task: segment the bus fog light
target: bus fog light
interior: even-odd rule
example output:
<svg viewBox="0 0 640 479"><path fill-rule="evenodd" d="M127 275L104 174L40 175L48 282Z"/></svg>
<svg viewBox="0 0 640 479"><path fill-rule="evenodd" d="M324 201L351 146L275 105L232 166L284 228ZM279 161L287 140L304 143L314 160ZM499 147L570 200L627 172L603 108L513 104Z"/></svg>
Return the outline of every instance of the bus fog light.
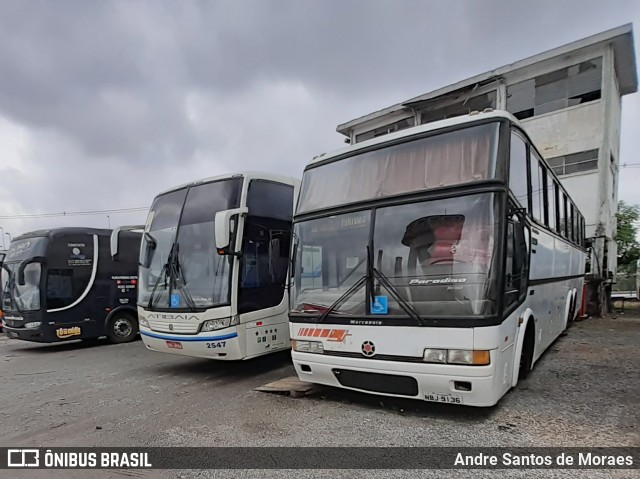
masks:
<svg viewBox="0 0 640 479"><path fill-rule="evenodd" d="M139 325L141 325L148 328L150 327L148 322L146 318L140 317L138 319Z"/></svg>
<svg viewBox="0 0 640 479"><path fill-rule="evenodd" d="M447 350L441 349L425 349L424 352L423 359L425 362L436 363L446 363L447 357Z"/></svg>
<svg viewBox="0 0 640 479"><path fill-rule="evenodd" d="M24 327L28 329L38 329L41 325L43 323L39 322L31 322L25 324Z"/></svg>
<svg viewBox="0 0 640 479"><path fill-rule="evenodd" d="M291 344L294 351L321 354L323 354L324 351L322 342L310 341L292 340Z"/></svg>
<svg viewBox="0 0 640 479"><path fill-rule="evenodd" d="M486 365L490 364L490 354L488 350L449 350L447 360L449 364L481 365Z"/></svg>
<svg viewBox="0 0 640 479"><path fill-rule="evenodd" d="M212 331L229 327L231 318L223 318L221 319L217 319L205 321L202 325L202 331Z"/></svg>

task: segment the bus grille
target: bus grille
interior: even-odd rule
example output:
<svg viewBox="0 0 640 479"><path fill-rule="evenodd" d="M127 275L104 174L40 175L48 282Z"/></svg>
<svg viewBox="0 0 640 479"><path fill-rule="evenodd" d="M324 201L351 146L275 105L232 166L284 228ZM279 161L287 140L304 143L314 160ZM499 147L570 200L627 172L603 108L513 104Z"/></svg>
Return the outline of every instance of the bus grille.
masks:
<svg viewBox="0 0 640 479"><path fill-rule="evenodd" d="M341 385L348 387L367 391L390 394L409 396L418 396L418 386L417 382L413 377L396 375L364 372L342 369L333 369L333 373Z"/></svg>
<svg viewBox="0 0 640 479"><path fill-rule="evenodd" d="M329 356L335 356L351 358L358 359L366 359L386 361L409 362L416 363L420 363L424 364L423 357L404 356L394 355L377 354L371 357L367 357L360 353L350 352L337 351L325 350L323 354Z"/></svg>
<svg viewBox="0 0 640 479"><path fill-rule="evenodd" d="M150 320L149 323L151 330L157 332L173 333L182 334L194 334L198 332L199 327L199 323L188 323L178 322L164 321L160 321Z"/></svg>

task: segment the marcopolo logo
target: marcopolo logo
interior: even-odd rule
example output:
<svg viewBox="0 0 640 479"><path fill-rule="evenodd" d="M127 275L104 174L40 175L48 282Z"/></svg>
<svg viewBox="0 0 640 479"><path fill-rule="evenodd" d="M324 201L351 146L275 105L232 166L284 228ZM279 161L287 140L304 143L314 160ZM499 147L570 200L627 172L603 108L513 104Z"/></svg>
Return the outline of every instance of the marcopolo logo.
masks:
<svg viewBox="0 0 640 479"><path fill-rule="evenodd" d="M447 278L433 279L413 279L408 283L411 285L424 285L445 284L464 283L468 280L464 277L460 278L456 278L446 277Z"/></svg>
<svg viewBox="0 0 640 479"><path fill-rule="evenodd" d="M39 467L40 463L39 456L41 452L37 449L7 449L7 466L11 468L16 468Z"/></svg>

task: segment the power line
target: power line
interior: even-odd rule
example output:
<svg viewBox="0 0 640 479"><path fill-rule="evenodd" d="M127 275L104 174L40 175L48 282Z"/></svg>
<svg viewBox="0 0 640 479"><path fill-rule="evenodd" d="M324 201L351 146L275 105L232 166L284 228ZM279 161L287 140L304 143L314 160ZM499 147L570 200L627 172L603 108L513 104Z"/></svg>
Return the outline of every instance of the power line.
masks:
<svg viewBox="0 0 640 479"><path fill-rule="evenodd" d="M106 210L91 210L67 212L65 211L57 213L38 213L28 214L10 215L0 216L0 220L34 219L41 218L63 217L72 216L86 216L95 215L118 214L148 211L149 207L135 207L133 208L110 209Z"/></svg>

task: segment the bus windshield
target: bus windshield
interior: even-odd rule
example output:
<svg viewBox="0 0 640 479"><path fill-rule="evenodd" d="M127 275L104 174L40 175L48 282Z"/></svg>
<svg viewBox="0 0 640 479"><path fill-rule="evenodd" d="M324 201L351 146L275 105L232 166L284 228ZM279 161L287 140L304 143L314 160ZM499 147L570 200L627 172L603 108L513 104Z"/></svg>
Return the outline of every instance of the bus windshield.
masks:
<svg viewBox="0 0 640 479"><path fill-rule="evenodd" d="M397 205L300 222L294 226L297 239L292 306L292 313L321 314L340 299L332 313L357 316L370 315L408 316L406 310L393 297L399 297L407 303L422 317L488 316L496 313L497 307L493 277L495 258L497 219L495 194L485 193ZM373 296L383 298L384 308L378 311L367 303L366 287L354 287L364 277L368 277ZM387 286L379 280L380 275L388 281ZM367 271L376 271L374 276Z"/></svg>
<svg viewBox="0 0 640 479"><path fill-rule="evenodd" d="M356 154L350 157L307 169L304 174L297 214L341 205L448 186L457 185L495 178L499 123L490 123L456 130Z"/></svg>
<svg viewBox="0 0 640 479"><path fill-rule="evenodd" d="M205 308L227 304L229 300L231 269L231 257L218 255L215 248L214 221L216 212L239 207L242 178L233 178L226 180L205 183L173 191L156 198L151 208L147 222L147 230L143 238L140 261L140 282L138 290L138 303L144 307L173 308L186 308L190 307Z"/></svg>
<svg viewBox="0 0 640 479"><path fill-rule="evenodd" d="M39 262L26 263L31 259L45 255L48 239L43 237L12 240L10 248L6 255L2 267L2 309L6 311L35 311L41 308L40 284L42 267ZM24 285L19 285L18 272L23 264Z"/></svg>

